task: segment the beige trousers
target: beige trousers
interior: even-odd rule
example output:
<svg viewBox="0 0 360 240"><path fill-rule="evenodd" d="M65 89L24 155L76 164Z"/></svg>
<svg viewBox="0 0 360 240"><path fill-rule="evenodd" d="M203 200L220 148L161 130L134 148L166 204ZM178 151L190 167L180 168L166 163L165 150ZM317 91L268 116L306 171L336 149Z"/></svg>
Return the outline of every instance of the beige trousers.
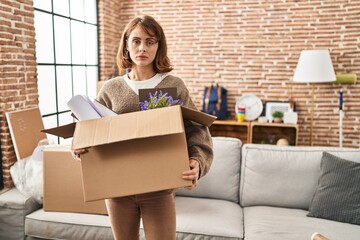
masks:
<svg viewBox="0 0 360 240"><path fill-rule="evenodd" d="M174 190L166 190L162 191L117 198L105 200L111 223L113 233L116 240L138 240L139 238L140 219L142 219L146 240L176 240L176 217L174 195Z"/></svg>

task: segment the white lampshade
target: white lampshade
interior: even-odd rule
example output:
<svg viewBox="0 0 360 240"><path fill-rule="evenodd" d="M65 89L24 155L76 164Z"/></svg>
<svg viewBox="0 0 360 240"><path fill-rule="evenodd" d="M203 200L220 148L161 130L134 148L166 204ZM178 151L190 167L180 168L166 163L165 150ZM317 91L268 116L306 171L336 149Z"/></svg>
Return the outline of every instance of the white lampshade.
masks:
<svg viewBox="0 0 360 240"><path fill-rule="evenodd" d="M300 55L298 63L293 77L293 81L298 82L329 82L337 80L335 74L333 67L330 55L328 50L303 50Z"/></svg>

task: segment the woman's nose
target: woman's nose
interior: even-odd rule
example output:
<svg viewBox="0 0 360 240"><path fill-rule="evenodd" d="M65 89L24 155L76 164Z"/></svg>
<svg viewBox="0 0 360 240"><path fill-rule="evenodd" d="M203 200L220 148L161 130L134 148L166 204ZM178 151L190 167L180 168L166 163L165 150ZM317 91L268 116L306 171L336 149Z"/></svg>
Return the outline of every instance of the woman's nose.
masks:
<svg viewBox="0 0 360 240"><path fill-rule="evenodd" d="M139 52L145 52L146 51L146 47L144 43L141 43L139 47Z"/></svg>

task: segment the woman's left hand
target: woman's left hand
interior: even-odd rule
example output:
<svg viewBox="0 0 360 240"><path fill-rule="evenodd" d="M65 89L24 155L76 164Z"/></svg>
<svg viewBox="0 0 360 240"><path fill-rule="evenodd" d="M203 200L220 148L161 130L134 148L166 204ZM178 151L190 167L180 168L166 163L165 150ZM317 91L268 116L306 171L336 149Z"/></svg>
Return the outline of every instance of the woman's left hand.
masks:
<svg viewBox="0 0 360 240"><path fill-rule="evenodd" d="M200 170L198 161L191 159L189 161L190 166L190 170L186 171L182 173L182 178L186 180L190 180L192 181L192 185L184 188L191 190L197 186L197 184L199 176L199 172Z"/></svg>

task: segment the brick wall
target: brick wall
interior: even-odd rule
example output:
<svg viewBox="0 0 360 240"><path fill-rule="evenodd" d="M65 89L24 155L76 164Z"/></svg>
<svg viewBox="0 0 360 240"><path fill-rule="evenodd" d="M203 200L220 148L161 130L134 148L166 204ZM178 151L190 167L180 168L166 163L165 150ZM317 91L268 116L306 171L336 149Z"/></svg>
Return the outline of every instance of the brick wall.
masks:
<svg viewBox="0 0 360 240"><path fill-rule="evenodd" d="M34 17L33 8L33 2L29 0L16 1L10 0L3 0L0 4L0 116L1 138L1 147L3 162L4 187L11 187L12 183L10 178L9 171L10 167L16 160L14 149L6 122L5 112L20 109L28 108L37 106L38 102L38 96L36 72L35 47Z"/></svg>
<svg viewBox="0 0 360 240"><path fill-rule="evenodd" d="M204 86L216 81L225 86L229 91L229 110L233 112L236 97L246 93L256 94L264 101L287 101L291 100L296 101L300 127L299 145L309 145L311 93L311 84L291 82L301 49L329 49L336 73L348 72L360 75L360 6L357 1L345 0L327 1L267 0L263 1L253 0L238 1L226 0L173 1L125 0L118 3L108 0L99 0L99 15L100 45L101 80L105 80L112 71L120 34L126 23L135 16L146 14L152 15L163 25L168 41L169 54L175 69L173 73L183 79L189 88L196 103L200 109ZM338 108L338 93L341 87L344 92L344 110L345 114L343 123L344 147L360 147L360 85L342 85L334 83L315 84L315 103L313 145L323 145L338 146L339 119Z"/></svg>
<svg viewBox="0 0 360 240"><path fill-rule="evenodd" d="M121 31L124 27L118 15L121 11L122 7L121 1L98 1L98 22L106 23L98 26L99 40L99 65L100 75L103 80L107 79L113 75L117 71L116 64L116 58L117 48L121 35Z"/></svg>

